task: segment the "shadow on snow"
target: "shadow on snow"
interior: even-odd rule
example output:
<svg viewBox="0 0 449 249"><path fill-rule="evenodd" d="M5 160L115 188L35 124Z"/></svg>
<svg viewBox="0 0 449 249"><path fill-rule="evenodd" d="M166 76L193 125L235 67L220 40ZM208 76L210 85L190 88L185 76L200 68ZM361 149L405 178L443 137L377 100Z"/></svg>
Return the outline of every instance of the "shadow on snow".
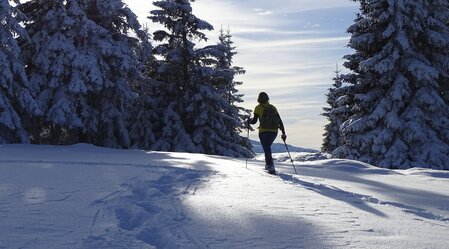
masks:
<svg viewBox="0 0 449 249"><path fill-rule="evenodd" d="M92 222L92 234L83 241L83 248L150 248L154 246L158 248L211 248L215 247L226 248L329 248L332 241L326 242L323 233L319 232L319 228L303 219L291 219L287 222L280 220L276 217L258 213L250 214L245 223L226 216L222 217L219 224L212 224L194 214L184 205L183 200L196 193L200 189L207 188L209 180L219 173L212 170L212 163L206 159L202 160L200 155L194 159L184 158L181 154L163 153L150 153L149 162L147 173L154 178L147 181L143 175L123 184L121 193L96 200L91 204L99 208ZM211 159L223 159L222 157L206 156Z"/></svg>
<svg viewBox="0 0 449 249"><path fill-rule="evenodd" d="M380 217L388 217L387 215L379 211L368 205L368 203L393 206L403 209L404 212L413 214L422 218L440 221L449 221L449 218L434 214L432 212L415 206L425 204L436 210L443 210L447 209L449 196L444 195L425 190L410 189L364 178L363 175L385 175L400 176L400 173L388 169L376 168L361 163L335 159L336 160L327 160L318 166L297 167L300 176L305 176L357 183L368 186L370 189L380 193L387 191L394 194L394 201L384 201L374 197L347 191L333 186L318 184L299 179L288 174L279 174L284 181L299 185L330 198L342 201L367 212L374 214ZM438 174L437 177L442 177Z"/></svg>

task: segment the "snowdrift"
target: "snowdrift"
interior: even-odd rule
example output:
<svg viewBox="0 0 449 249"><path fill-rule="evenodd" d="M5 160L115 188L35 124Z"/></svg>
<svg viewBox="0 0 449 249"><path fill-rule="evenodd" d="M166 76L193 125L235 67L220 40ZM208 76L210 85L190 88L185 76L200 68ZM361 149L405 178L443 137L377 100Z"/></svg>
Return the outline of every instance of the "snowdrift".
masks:
<svg viewBox="0 0 449 249"><path fill-rule="evenodd" d="M277 163L278 176L265 174L262 160L250 159L246 168L245 160L196 154L154 152L106 149L84 144L68 146L0 145L0 248L377 248L447 248L446 240L449 236L449 172L424 169L397 171L378 168L354 161L329 159L309 162L295 162L299 175L294 174L290 163ZM293 152L293 157L306 152Z"/></svg>

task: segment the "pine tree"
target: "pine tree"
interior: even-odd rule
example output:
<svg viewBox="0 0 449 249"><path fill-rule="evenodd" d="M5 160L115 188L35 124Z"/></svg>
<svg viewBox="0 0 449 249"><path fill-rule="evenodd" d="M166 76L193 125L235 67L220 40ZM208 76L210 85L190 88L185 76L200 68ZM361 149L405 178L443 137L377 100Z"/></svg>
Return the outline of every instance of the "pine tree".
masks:
<svg viewBox="0 0 449 249"><path fill-rule="evenodd" d="M135 85L134 90L138 95L133 102L128 119L130 130L130 137L133 149L134 148L149 150L156 140L156 137L154 133L155 130L160 130L160 127L156 127L160 118L157 114L154 109L161 101L160 99L154 97L159 83L152 79L154 72L156 60L154 56L150 55L146 57L146 62L143 69L144 74L144 78ZM145 28L145 32L147 33L147 37L150 37L148 28Z"/></svg>
<svg viewBox="0 0 449 249"><path fill-rule="evenodd" d="M229 109L230 104L224 99L224 87L217 79L220 71L213 67L214 56L217 51L215 47L207 47L196 50L194 41L205 41L208 37L201 31L214 29L210 24L193 15L190 0L165 0L153 2L159 9L151 12L150 20L163 24L167 30L159 30L154 33L154 39L162 43L155 47L155 54L160 56L154 78L161 82L153 97L160 100L156 111L162 119L160 124L155 124L161 129L155 132L157 139L152 148L156 150L182 151L233 156L243 156L249 152L241 144L241 137L235 136L236 130L229 130L226 124L230 122L236 122L235 118L229 115L224 111Z"/></svg>
<svg viewBox="0 0 449 249"><path fill-rule="evenodd" d="M252 149L252 145L248 139L241 136L240 135L246 127L246 121L250 115L251 110L246 109L238 105L243 102L243 94L238 93L237 87L244 83L240 81L236 81L236 76L245 74L247 72L241 67L233 65L233 60L236 53L234 43L232 40L232 36L229 28L225 31L222 27L219 31L218 43L216 45L208 46L203 49L209 57L206 56L202 61L209 61L207 64L211 65L215 70L215 75L212 83L221 94L226 103L223 111L230 118L226 124L227 130L231 131L231 136L230 141L240 141L235 143L237 143L250 150Z"/></svg>
<svg viewBox="0 0 449 249"><path fill-rule="evenodd" d="M205 29L211 30L212 26L206 22L202 21L192 14L192 9L189 0L160 0L152 3L159 9L151 11L149 19L164 26L167 30L159 30L155 32L153 39L161 44L155 46L154 54L162 59L158 60L152 77L162 83L154 91L152 98L159 100L154 107L155 111L160 118L160 122L153 125L160 128L155 131L156 140L152 147L153 150L174 151L201 152L194 144L190 135L192 131L187 122L187 115L186 106L183 102L183 96L191 92L195 84L193 77L196 71L197 60L194 47L195 45L191 40L195 39L200 40L206 40L206 36L200 31Z"/></svg>
<svg viewBox="0 0 449 249"><path fill-rule="evenodd" d="M224 99L230 104L234 111L232 115L236 117L238 116L241 124L240 129L244 129L245 122L249 116L251 110L240 107L239 104L243 102L243 94L239 94L237 87L243 84L243 82L234 80L236 76L245 74L247 72L241 67L233 65L233 58L238 53L234 50L237 48L233 45L232 37L231 33L229 29L225 32L222 28L220 32L218 45L223 48L224 53L224 57L220 56L218 58L218 64L217 68L222 71L229 74L229 78L226 79L226 83L224 85Z"/></svg>
<svg viewBox="0 0 449 249"><path fill-rule="evenodd" d="M111 147L128 147L130 143L126 121L127 111L134 94L131 88L140 77L140 57L147 41L145 34L140 28L137 18L120 0L107 1L103 0L72 0L64 1L52 0L48 1L32 0L20 6L31 19L26 28L32 39L32 44L26 47L27 71L32 86L40 107L45 113L44 117L33 122L29 128L32 132L35 143L65 144L69 143L82 142Z"/></svg>
<svg viewBox="0 0 449 249"><path fill-rule="evenodd" d="M323 116L327 117L329 123L325 126L324 141L322 147L322 151L327 153L331 153L341 145L342 141L342 137L340 128L344 121L346 121L349 116L350 110L348 98L347 93L347 86L343 86L343 79L337 66L335 73L336 75L333 79L334 83L332 88L330 88L328 94L326 94L327 98L328 107L323 108L324 111Z"/></svg>
<svg viewBox="0 0 449 249"><path fill-rule="evenodd" d="M8 0L0 0L0 34L0 129L0 143L28 143L28 135L22 125L21 115L36 116L41 115L41 112L37 106L28 89L28 79L25 73L24 65L20 58L21 50L17 41L29 42L29 36L19 23L26 20L25 16L16 8L11 6Z"/></svg>
<svg viewBox="0 0 449 249"><path fill-rule="evenodd" d="M240 135L240 129L241 123L238 115L238 109L234 107L224 99L223 90L225 86L219 87L217 84L220 78L222 70L209 66L208 63L201 63L203 67L199 67L199 74L195 77L196 87L191 93L192 98L186 95L185 102L188 107L188 123L193 125L193 129L192 138L195 145L199 148L202 153L213 154L236 157L248 156L252 153L245 147L245 141ZM205 51L198 51L200 55L206 58L211 58L213 55ZM208 47L207 51L211 51Z"/></svg>
<svg viewBox="0 0 449 249"><path fill-rule="evenodd" d="M128 118L129 127L130 131L131 147L134 148L149 150L156 141L156 137L153 131L161 129L157 125L160 118L154 110L154 106L157 106L161 99L151 97L154 96L153 92L156 88L155 87L156 83L150 78L145 78L140 83L139 89L137 89L138 96L133 101Z"/></svg>
<svg viewBox="0 0 449 249"><path fill-rule="evenodd" d="M225 59L223 65L229 64L228 65L232 73L232 79L227 86L227 91L225 91L225 99L231 106L231 110L229 115L234 117L238 117L238 124L235 128L239 133L248 128L246 122L251 115L251 110L239 106L239 104L243 103L243 94L239 94L237 87L243 84L243 82L234 80L236 76L245 74L247 72L242 67L233 65L233 58L238 53L234 50L237 48L233 45L234 43L232 37L229 27L225 34L221 29L220 34L219 41L225 48L226 61ZM248 138L244 138L240 144L252 151L252 145Z"/></svg>
<svg viewBox="0 0 449 249"><path fill-rule="evenodd" d="M352 96L355 103L351 110L352 116L343 124L344 144L334 151L334 156L356 159L383 167L395 168L426 167L449 169L449 107L445 99L441 88L449 79L449 30L447 25L449 16L448 1L413 1L393 1L379 0L377 1L361 1L361 13L355 23L348 30L352 35L349 46L357 52L345 57L349 60L344 66L357 71L345 78L351 83L347 96Z"/></svg>

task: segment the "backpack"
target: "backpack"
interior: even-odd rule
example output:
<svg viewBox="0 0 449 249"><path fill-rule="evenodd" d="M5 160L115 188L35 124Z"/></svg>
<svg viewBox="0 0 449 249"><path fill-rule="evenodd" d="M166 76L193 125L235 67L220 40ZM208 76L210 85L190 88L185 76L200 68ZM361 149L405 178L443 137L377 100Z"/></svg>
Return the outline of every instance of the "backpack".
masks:
<svg viewBox="0 0 449 249"><path fill-rule="evenodd" d="M272 105L266 105L268 106L263 106L264 108L264 110L260 119L260 124L261 128L273 130L277 130L279 127L279 122L280 122L278 114L275 107Z"/></svg>

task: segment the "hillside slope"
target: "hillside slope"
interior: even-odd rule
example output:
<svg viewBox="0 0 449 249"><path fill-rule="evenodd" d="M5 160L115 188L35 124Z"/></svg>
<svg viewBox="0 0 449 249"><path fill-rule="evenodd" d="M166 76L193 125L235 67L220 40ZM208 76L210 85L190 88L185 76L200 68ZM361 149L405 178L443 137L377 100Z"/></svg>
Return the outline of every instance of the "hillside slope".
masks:
<svg viewBox="0 0 449 249"><path fill-rule="evenodd" d="M68 146L0 145L0 248L372 248L447 248L446 240L449 236L449 172L421 169L394 171L376 168L359 162L343 160L319 160L311 162L295 162L299 173L295 176L291 164L278 163L278 176L265 174L262 161L249 160L246 168L245 160L197 154L153 152L107 149L81 144Z"/></svg>

